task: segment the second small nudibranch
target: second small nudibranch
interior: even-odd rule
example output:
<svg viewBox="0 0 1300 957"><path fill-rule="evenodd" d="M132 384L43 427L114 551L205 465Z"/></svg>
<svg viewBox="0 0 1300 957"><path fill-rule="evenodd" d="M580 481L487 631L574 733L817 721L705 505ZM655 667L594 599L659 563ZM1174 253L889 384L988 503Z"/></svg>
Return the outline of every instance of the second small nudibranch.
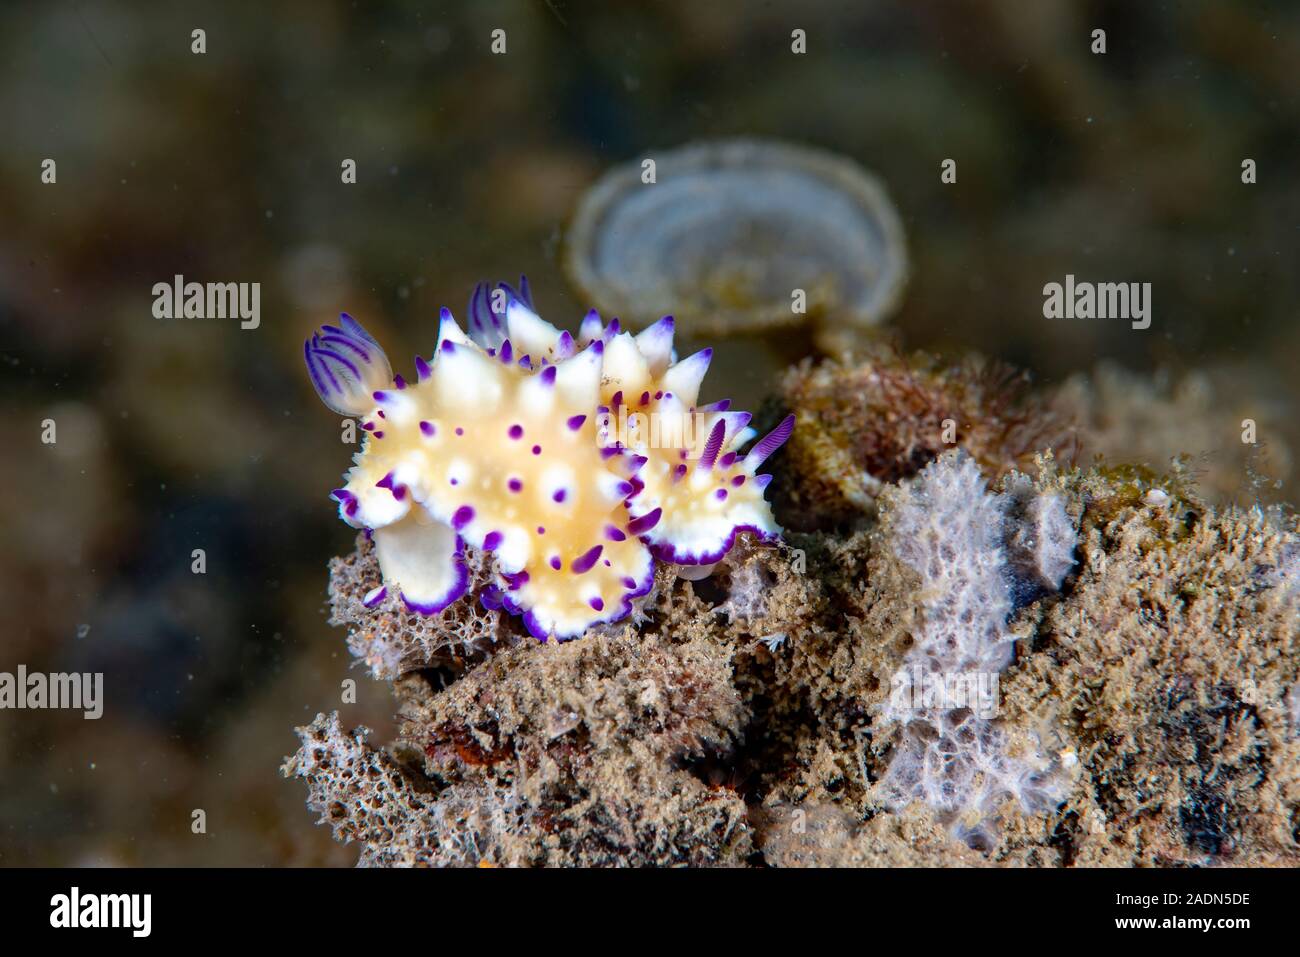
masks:
<svg viewBox="0 0 1300 957"><path fill-rule="evenodd" d="M635 336L589 313L576 339L536 315L525 279L518 289L478 287L470 302L468 335L444 308L432 359L416 358L414 380L396 376L379 344L350 315L320 329L304 346L311 381L325 404L342 415L360 417L366 436L342 487L333 493L343 521L372 533L384 581L366 599L375 605L394 592L413 611L436 616L468 590L465 547L492 553L497 581L479 596L483 604L520 615L534 637L566 639L625 617L653 585L655 560L679 565L686 577L700 577L726 555L742 531L769 542L781 534L762 492L771 478L756 471L792 432L793 416L743 454L742 448L756 437L747 413L730 411L727 401L698 405L699 390L712 353L708 349L678 361L673 349L673 319L666 317Z"/></svg>

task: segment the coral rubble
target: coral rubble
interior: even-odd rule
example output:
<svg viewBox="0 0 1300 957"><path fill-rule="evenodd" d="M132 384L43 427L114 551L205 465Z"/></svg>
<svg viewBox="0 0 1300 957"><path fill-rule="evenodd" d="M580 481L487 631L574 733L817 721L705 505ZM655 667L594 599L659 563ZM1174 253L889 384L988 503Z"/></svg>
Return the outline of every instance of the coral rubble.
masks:
<svg viewBox="0 0 1300 957"><path fill-rule="evenodd" d="M871 510L880 489L915 474L953 445L965 449L991 479L1030 463L1035 452L1049 447L1065 458L1074 448L1075 436L1069 420L1029 394L1027 377L1004 365L973 356L952 364L924 354L904 355L884 343L868 347L854 362L806 361L786 372L781 389L783 403L795 411L796 424L787 459L786 481L778 482L790 524L809 529L846 521Z"/></svg>
<svg viewBox="0 0 1300 957"><path fill-rule="evenodd" d="M925 399L880 431L875 462L887 461L864 508L835 499L855 516L770 542L744 533L708 577L688 581L665 563L629 617L592 628L580 642L538 643L510 615L462 608L432 618L410 615L389 598L370 608L361 600L379 578L374 546L362 536L355 554L332 565L331 605L358 662L392 684L399 704L399 734L387 748L372 744L331 714L300 730L302 746L283 769L308 783L309 802L341 840L360 843L362 864L627 865L1296 866L1300 861L1300 592L1295 585L1300 536L1294 513L1280 508L1215 507L1200 498L1186 472L1112 466L1074 467L1007 435L1049 435L1056 421L1033 404L994 423L971 420L955 450L906 438L929 435L937 404ZM799 369L792 408L802 424L812 403L836 435L875 401L880 382L917 376L911 361L879 354L858 364ZM783 484L815 479L821 497L844 460L835 449L805 444L795 443L773 461ZM899 695L934 680L975 673L994 679L994 708L942 698L910 704ZM468 589L491 584L482 567L471 565ZM809 389L820 378L856 385Z"/></svg>
<svg viewBox="0 0 1300 957"><path fill-rule="evenodd" d="M285 769L308 780L311 802L341 840L362 843L362 864L585 864L739 864L752 852L745 803L731 790L710 787L691 771L691 762L733 748L749 712L731 681L730 648L708 636L675 642L627 630L560 645L523 644L500 653L440 691L418 672L396 682L402 721L402 745L391 752L369 746L361 733L344 733L334 713L301 730L304 747Z"/></svg>

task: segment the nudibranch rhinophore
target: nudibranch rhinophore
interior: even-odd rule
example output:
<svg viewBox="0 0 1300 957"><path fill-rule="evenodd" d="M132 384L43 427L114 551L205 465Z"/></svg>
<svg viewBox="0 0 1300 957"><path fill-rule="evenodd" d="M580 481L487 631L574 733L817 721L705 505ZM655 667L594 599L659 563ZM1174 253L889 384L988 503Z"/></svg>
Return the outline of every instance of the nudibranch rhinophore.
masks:
<svg viewBox="0 0 1300 957"><path fill-rule="evenodd" d="M726 555L741 531L770 542L781 533L763 493L771 477L756 471L793 431L790 416L743 455L741 449L756 436L748 413L731 411L727 401L696 404L711 355L709 348L678 361L673 348L673 319L667 316L634 336L590 311L575 338L536 315L525 278L517 291L503 283L495 293L481 283L470 300L468 335L444 307L433 359L415 358L415 380L395 376L378 342L350 315L322 328L304 345L311 380L325 405L342 415L360 417L366 437L343 486L332 493L345 523L371 530L384 581L365 600L377 605L393 590L414 611L435 616L466 594L466 546L492 554L496 580L479 594L484 605L520 615L537 638L576 638L593 625L618 621L653 587L655 560L681 565L684 577L699 577Z"/></svg>

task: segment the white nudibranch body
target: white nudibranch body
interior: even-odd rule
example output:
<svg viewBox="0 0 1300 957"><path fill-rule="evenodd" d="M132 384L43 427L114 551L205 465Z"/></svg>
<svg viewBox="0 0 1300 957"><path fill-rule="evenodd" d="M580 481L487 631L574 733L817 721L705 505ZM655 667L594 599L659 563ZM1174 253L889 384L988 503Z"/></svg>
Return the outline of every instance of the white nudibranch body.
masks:
<svg viewBox="0 0 1300 957"><path fill-rule="evenodd" d="M324 326L304 347L309 374L324 403L339 414L359 416L367 435L342 488L333 492L342 519L353 527L371 529L384 581L366 600L377 603L393 592L416 612L436 616L467 592L466 545L493 554L496 582L479 595L484 605L520 615L530 632L540 639L576 637L593 625L620 620L652 588L655 559L702 571L725 556L742 530L769 542L781 533L762 494L770 478L756 470L791 434L792 416L742 456L739 450L755 436L746 413L729 412L726 401L700 407L696 401L711 349L676 362L671 316L633 336L589 313L576 340L534 313L525 279L517 292L502 284L506 308L496 311L487 287L480 284L471 300L468 336L444 308L433 360L416 359L416 380L396 377L377 342L346 313L339 326Z"/></svg>

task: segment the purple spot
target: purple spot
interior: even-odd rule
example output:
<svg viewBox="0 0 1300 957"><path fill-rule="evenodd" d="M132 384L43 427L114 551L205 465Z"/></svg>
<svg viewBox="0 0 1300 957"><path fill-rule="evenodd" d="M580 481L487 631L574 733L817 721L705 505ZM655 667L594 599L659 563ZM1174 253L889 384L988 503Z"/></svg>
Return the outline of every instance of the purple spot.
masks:
<svg viewBox="0 0 1300 957"><path fill-rule="evenodd" d="M354 516L358 510L359 506L359 502L355 495L345 489L336 489L330 495L342 505L344 514L348 516Z"/></svg>
<svg viewBox="0 0 1300 957"><path fill-rule="evenodd" d="M552 496L553 500L558 503L564 502L567 496L567 491L562 488L555 491Z"/></svg>
<svg viewBox="0 0 1300 957"><path fill-rule="evenodd" d="M540 455L542 451L541 445L534 445L531 450L533 455Z"/></svg>
<svg viewBox="0 0 1300 957"><path fill-rule="evenodd" d="M596 545L580 556L571 563L571 570L576 574L583 574L589 571L599 559L603 549L603 545Z"/></svg>
<svg viewBox="0 0 1300 957"><path fill-rule="evenodd" d="M500 544L502 540L502 536L500 532L496 531L492 531L484 538L483 549L487 551L494 551Z"/></svg>
<svg viewBox="0 0 1300 957"><path fill-rule="evenodd" d="M658 507L645 515L631 520L628 525L628 531L635 535L639 535L651 529L658 524L662 515L662 509Z"/></svg>
<svg viewBox="0 0 1300 957"><path fill-rule="evenodd" d="M394 378L394 385L399 390L404 390L406 387L405 379L398 373Z"/></svg>
<svg viewBox="0 0 1300 957"><path fill-rule="evenodd" d="M465 505L457 509L452 518L452 527L458 531L464 527L472 521L475 515L475 511L471 506Z"/></svg>
<svg viewBox="0 0 1300 957"><path fill-rule="evenodd" d="M419 425L421 433L427 437L431 437L436 435L436 427L430 421L421 421Z"/></svg>
<svg viewBox="0 0 1300 957"><path fill-rule="evenodd" d="M608 525L605 530L605 534L608 539L612 541L619 542L626 540L626 535L623 531L612 525Z"/></svg>
<svg viewBox="0 0 1300 957"><path fill-rule="evenodd" d="M372 398L377 402L381 403L387 400L388 397L386 392L382 391L376 391L372 393Z"/></svg>
<svg viewBox="0 0 1300 957"><path fill-rule="evenodd" d="M458 485L458 479L457 479L453 477L451 478L450 479L450 483L453 487L454 486Z"/></svg>
<svg viewBox="0 0 1300 957"><path fill-rule="evenodd" d="M728 468L734 463L737 457L736 452L728 452L720 458L718 463L721 468Z"/></svg>
<svg viewBox="0 0 1300 957"><path fill-rule="evenodd" d="M508 482L508 487L511 492L517 493L522 490L523 484L521 480L517 478L511 478Z"/></svg>
<svg viewBox="0 0 1300 957"><path fill-rule="evenodd" d="M661 399L665 396L662 390L659 391L656 391L654 398L657 400Z"/></svg>
<svg viewBox="0 0 1300 957"><path fill-rule="evenodd" d="M577 415L570 417L567 421L567 425L570 430L575 431L579 430L585 421L587 415Z"/></svg>
<svg viewBox="0 0 1300 957"><path fill-rule="evenodd" d="M522 437L524 431L521 425L517 424L513 424L508 431L510 438L517 440Z"/></svg>
<svg viewBox="0 0 1300 957"><path fill-rule="evenodd" d="M455 432L456 436L464 436L464 431L463 427L456 427Z"/></svg>
<svg viewBox="0 0 1300 957"><path fill-rule="evenodd" d="M371 434L377 439L381 439L385 436L383 431L376 431Z"/></svg>
<svg viewBox="0 0 1300 957"><path fill-rule="evenodd" d="M640 406L645 406L649 404L650 398L650 393L646 390L642 395L640 401Z"/></svg>
<svg viewBox="0 0 1300 957"><path fill-rule="evenodd" d="M718 488L715 493L715 497L720 500L725 500L728 496L728 491L724 488Z"/></svg>
<svg viewBox="0 0 1300 957"><path fill-rule="evenodd" d="M552 365L543 370L540 377L543 385L550 386L554 384L557 372L556 367Z"/></svg>
<svg viewBox="0 0 1300 957"><path fill-rule="evenodd" d="M739 487L744 484L745 480L745 475L737 475L732 479L731 484L735 487Z"/></svg>
<svg viewBox="0 0 1300 957"><path fill-rule="evenodd" d="M537 534L542 535L546 531L544 526L537 526Z"/></svg>
<svg viewBox="0 0 1300 957"><path fill-rule="evenodd" d="M552 556L550 560L550 564L553 569L558 570L562 569L562 562L559 556Z"/></svg>
<svg viewBox="0 0 1300 957"><path fill-rule="evenodd" d="M442 341L441 347L444 352L451 353L455 353L455 346L453 342L447 338Z"/></svg>
<svg viewBox="0 0 1300 957"><path fill-rule="evenodd" d="M502 362L507 364L511 362L513 357L513 351L512 346L509 340L504 340L501 346L500 357Z"/></svg>
<svg viewBox="0 0 1300 957"><path fill-rule="evenodd" d="M370 431L374 431L375 427L374 423L370 422L364 422L362 425L363 430Z"/></svg>
<svg viewBox="0 0 1300 957"><path fill-rule="evenodd" d="M388 489L397 501L401 501L404 499L407 491L406 487L394 481L392 472L391 471L376 483L376 487Z"/></svg>
<svg viewBox="0 0 1300 957"><path fill-rule="evenodd" d="M592 608L598 612L603 610L604 606L603 600L599 597L593 597L589 602Z"/></svg>

